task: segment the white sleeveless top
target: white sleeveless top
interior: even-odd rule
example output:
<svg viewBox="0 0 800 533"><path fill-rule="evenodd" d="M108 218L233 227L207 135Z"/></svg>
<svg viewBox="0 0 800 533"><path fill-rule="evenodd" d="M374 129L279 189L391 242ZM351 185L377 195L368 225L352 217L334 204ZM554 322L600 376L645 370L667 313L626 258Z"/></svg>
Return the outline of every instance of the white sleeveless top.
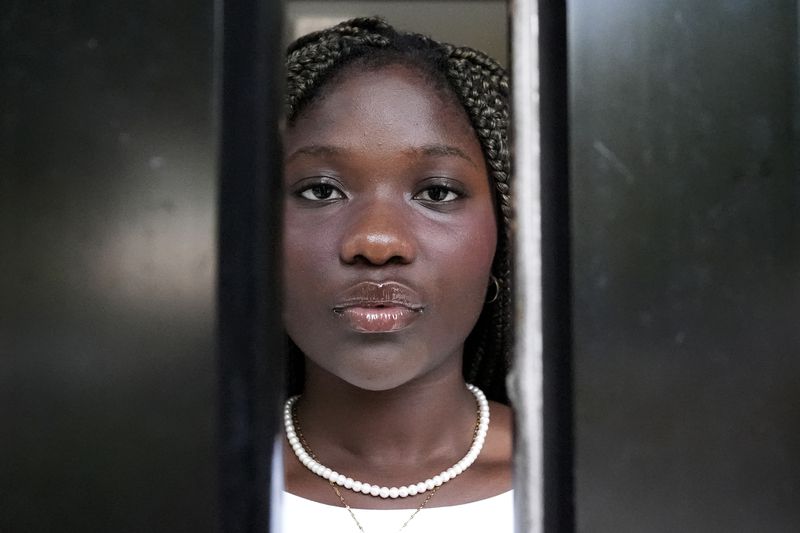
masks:
<svg viewBox="0 0 800 533"><path fill-rule="evenodd" d="M470 503L444 507L425 508L416 515L403 530L403 533L513 533L513 490L499 495ZM312 501L284 491L282 507L282 533L359 533L358 527L347 509L342 506L333 506ZM390 510L352 509L355 515L366 533L396 533L415 510L411 509Z"/></svg>

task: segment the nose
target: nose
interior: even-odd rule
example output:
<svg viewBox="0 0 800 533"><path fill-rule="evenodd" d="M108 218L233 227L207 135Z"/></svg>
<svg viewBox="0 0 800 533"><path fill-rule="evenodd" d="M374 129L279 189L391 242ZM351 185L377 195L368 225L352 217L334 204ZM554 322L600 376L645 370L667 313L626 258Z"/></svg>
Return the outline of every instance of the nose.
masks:
<svg viewBox="0 0 800 533"><path fill-rule="evenodd" d="M391 201L371 200L358 207L353 206L354 214L344 236L340 249L340 259L347 264L363 264L377 266L392 264L409 264L415 260L417 252L417 243L410 222L404 212L404 206L394 205Z"/></svg>

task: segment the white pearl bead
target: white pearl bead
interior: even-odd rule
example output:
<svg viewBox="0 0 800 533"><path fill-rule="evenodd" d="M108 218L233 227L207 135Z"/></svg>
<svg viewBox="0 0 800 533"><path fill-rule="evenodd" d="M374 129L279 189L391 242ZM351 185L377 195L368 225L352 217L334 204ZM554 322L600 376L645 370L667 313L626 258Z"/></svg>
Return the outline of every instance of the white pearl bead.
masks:
<svg viewBox="0 0 800 533"><path fill-rule="evenodd" d="M466 455L454 465L448 469L423 482L401 487L384 487L356 481L325 466L313 459L305 449L294 425L293 414L293 406L300 397L296 396L289 398L284 405L284 422L286 437L299 461L315 474L336 484L357 492L385 498L405 497L420 494L438 487L464 472L468 468L476 461L487 438L490 419L490 412L489 403L482 391L473 385L467 383L467 388L474 395L478 411L478 421L470 448Z"/></svg>

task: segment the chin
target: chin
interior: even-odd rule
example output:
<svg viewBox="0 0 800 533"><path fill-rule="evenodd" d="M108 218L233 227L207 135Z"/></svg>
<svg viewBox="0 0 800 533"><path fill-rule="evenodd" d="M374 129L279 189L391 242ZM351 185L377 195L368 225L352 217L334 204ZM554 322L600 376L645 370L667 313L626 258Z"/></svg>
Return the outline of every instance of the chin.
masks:
<svg viewBox="0 0 800 533"><path fill-rule="evenodd" d="M418 378L426 373L436 363L419 356L422 352L421 350L410 350L418 356L414 358L408 356L408 351L401 351L390 349L381 349L373 345L371 349L363 351L357 350L349 350L347 354L322 361L316 361L316 364L333 376L354 387L365 390L377 392L395 389Z"/></svg>
<svg viewBox="0 0 800 533"><path fill-rule="evenodd" d="M406 360L402 359L395 364L380 356L372 356L376 358L371 361L361 361L356 365L347 365L343 368L332 369L334 375L343 381L357 388L377 392L395 389L413 380L419 373L410 368Z"/></svg>

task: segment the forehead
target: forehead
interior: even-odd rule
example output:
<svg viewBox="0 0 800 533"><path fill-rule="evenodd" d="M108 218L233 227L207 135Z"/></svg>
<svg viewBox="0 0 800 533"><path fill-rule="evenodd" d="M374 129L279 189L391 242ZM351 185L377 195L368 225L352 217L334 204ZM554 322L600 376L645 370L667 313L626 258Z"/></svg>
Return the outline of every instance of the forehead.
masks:
<svg viewBox="0 0 800 533"><path fill-rule="evenodd" d="M287 132L285 140L287 153L302 144L336 145L350 150L391 151L433 144L453 145L482 159L481 148L476 135L463 108L458 104L455 95L445 95L419 72L408 66L393 65L361 71L353 69L341 76L305 109L301 112Z"/></svg>

